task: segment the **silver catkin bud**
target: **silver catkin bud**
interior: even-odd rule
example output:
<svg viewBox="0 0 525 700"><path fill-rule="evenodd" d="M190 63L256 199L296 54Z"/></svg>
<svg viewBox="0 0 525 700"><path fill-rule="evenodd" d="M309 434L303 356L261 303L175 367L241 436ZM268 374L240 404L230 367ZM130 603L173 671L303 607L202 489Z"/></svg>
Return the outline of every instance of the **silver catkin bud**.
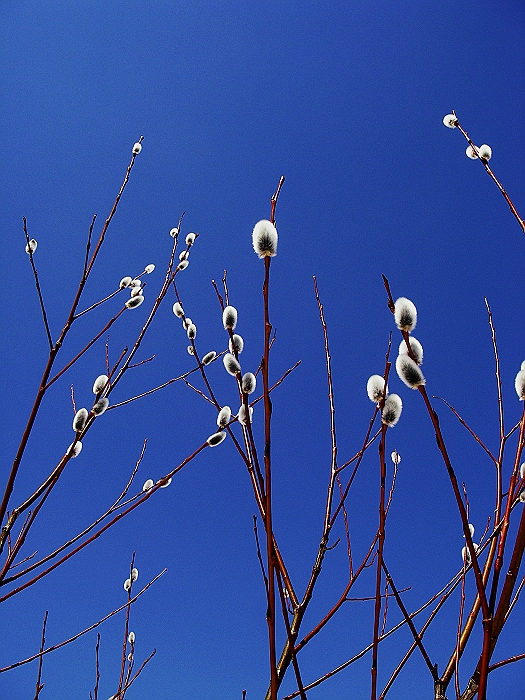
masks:
<svg viewBox="0 0 525 700"><path fill-rule="evenodd" d="M250 372L243 374L241 386L243 393L250 394L254 392L256 387L256 378L254 374Z"/></svg>
<svg viewBox="0 0 525 700"><path fill-rule="evenodd" d="M223 358L224 367L229 374L236 376L241 370L240 365L236 358L231 353L227 353Z"/></svg>
<svg viewBox="0 0 525 700"><path fill-rule="evenodd" d="M137 308L139 306L143 303L144 299L143 295L139 295L131 298L125 303L125 306L129 309Z"/></svg>
<svg viewBox="0 0 525 700"><path fill-rule="evenodd" d="M404 297L399 297L395 303L395 311L394 315L397 326L400 330L404 330L410 333L415 328L417 321L417 311L415 306L412 301Z"/></svg>
<svg viewBox="0 0 525 700"><path fill-rule="evenodd" d="M426 381L421 370L417 364L409 355L399 355L396 361L396 370L399 377L408 387L415 390L420 386L426 385Z"/></svg>
<svg viewBox="0 0 525 700"><path fill-rule="evenodd" d="M421 365L423 361L423 349L421 344L415 337L411 336L409 339L410 346L415 359L418 365ZM400 344L399 349L399 355L404 355L408 354L408 349L405 340L403 339Z"/></svg>
<svg viewBox="0 0 525 700"><path fill-rule="evenodd" d="M173 312L178 318L182 318L184 315L183 307L182 306L179 302L175 302L172 308Z"/></svg>
<svg viewBox="0 0 525 700"><path fill-rule="evenodd" d="M209 351L202 359L202 363L203 365L207 365L212 362L215 358L216 356L216 352L214 351Z"/></svg>
<svg viewBox="0 0 525 700"><path fill-rule="evenodd" d="M229 406L224 406L220 411L217 418L217 425L220 427L225 427L230 422L231 416L231 410Z"/></svg>
<svg viewBox="0 0 525 700"><path fill-rule="evenodd" d="M220 444L226 437L226 433L221 431L221 432L214 433L214 434L208 437L206 442L210 447L214 447Z"/></svg>
<svg viewBox="0 0 525 700"><path fill-rule="evenodd" d="M101 393L105 389L109 382L109 379L107 375L99 375L96 379L93 386L93 393L97 394Z"/></svg>
<svg viewBox="0 0 525 700"><path fill-rule="evenodd" d="M241 354L243 350L244 346L244 342L242 337L237 334L233 334L233 337L229 341L229 348L231 353L237 352L237 354Z"/></svg>
<svg viewBox="0 0 525 700"><path fill-rule="evenodd" d="M92 406L91 412L96 416L101 416L107 409L109 405L109 400L106 398L102 398Z"/></svg>
<svg viewBox="0 0 525 700"><path fill-rule="evenodd" d="M515 381L515 387L519 400L521 401L525 400L525 369L520 369L516 376Z"/></svg>
<svg viewBox="0 0 525 700"><path fill-rule="evenodd" d="M231 329L231 330L235 329L237 322L237 309L232 306L227 306L223 312L223 324L225 329Z"/></svg>
<svg viewBox="0 0 525 700"><path fill-rule="evenodd" d="M276 255L278 236L276 228L274 224L267 220L261 220L254 227L252 235L252 241L254 250L260 258L268 257L268 256L272 257Z"/></svg>
<svg viewBox="0 0 525 700"><path fill-rule="evenodd" d="M73 422L73 430L77 432L81 432L84 428L86 424L89 414L86 408L81 408L75 415Z"/></svg>
<svg viewBox="0 0 525 700"><path fill-rule="evenodd" d="M394 427L399 420L402 409L402 402L400 397L396 394L391 394L386 398L382 414L382 422L390 427Z"/></svg>
<svg viewBox="0 0 525 700"><path fill-rule="evenodd" d="M382 399L385 393L385 381L383 376L375 374L370 377L367 382L367 393L370 400L375 403L379 403ZM387 390L388 393L388 387Z"/></svg>

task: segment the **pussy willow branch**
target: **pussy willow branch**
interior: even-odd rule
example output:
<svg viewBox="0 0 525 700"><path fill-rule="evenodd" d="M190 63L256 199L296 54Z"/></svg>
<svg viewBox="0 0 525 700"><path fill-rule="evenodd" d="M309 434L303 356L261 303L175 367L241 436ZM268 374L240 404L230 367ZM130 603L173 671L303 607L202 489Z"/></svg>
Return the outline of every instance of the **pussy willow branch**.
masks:
<svg viewBox="0 0 525 700"><path fill-rule="evenodd" d="M141 495L139 499L132 503L128 508L117 515L109 522L101 528L88 539L79 544L76 548L72 550L59 560L29 581L1 597L0 602L1 603L32 585L58 567L81 550L99 537L107 530L137 507L153 496L161 486L191 461L203 450L210 446L205 442L163 478L153 487Z"/></svg>
<svg viewBox="0 0 525 700"><path fill-rule="evenodd" d="M486 171L492 179L504 197L512 213L518 222L524 234L525 234L525 221L520 216L510 197L489 166L486 160L479 158L483 165ZM456 118L456 125L459 130L472 148L474 152L478 155L478 150L470 138L468 134L461 125L454 110L451 112Z"/></svg>
<svg viewBox="0 0 525 700"><path fill-rule="evenodd" d="M474 438L478 443L484 450L495 464L497 464L497 460L492 453L486 446L479 437L470 427L459 414L456 410L448 401L443 398L439 396L434 396L431 398L437 399L443 402L451 411L455 415L458 420Z"/></svg>
<svg viewBox="0 0 525 700"><path fill-rule="evenodd" d="M35 280L35 284L38 296L49 347L50 352L53 346L52 338L49 326L46 312L42 293L36 268L34 261L33 254L29 246L29 236L27 230L27 222L25 217L23 217L23 227L26 240L29 258Z"/></svg>
<svg viewBox="0 0 525 700"><path fill-rule="evenodd" d="M46 610L44 617L42 628L41 643L40 647L38 669L36 685L34 700L38 700L40 693L44 686L41 682L43 661L43 651L45 647L45 635L48 615L48 611Z"/></svg>
<svg viewBox="0 0 525 700"><path fill-rule="evenodd" d="M417 616L433 603L438 597L442 596L440 601L425 624L418 636L422 636L424 631L430 624L439 610L450 595L457 586L460 580L460 575L455 575L444 587L422 606L417 610L410 614L411 619ZM320 677L315 681L305 686L305 692L319 685L329 678L343 670L361 658L372 649L372 642L357 654L336 668ZM380 642L389 637L406 624L406 620L403 619L379 638ZM296 692L284 697L283 700L291 700L299 694ZM408 659L408 656L400 665L397 674ZM380 700L385 696L387 688L381 693ZM416 648L415 641L412 650Z"/></svg>
<svg viewBox="0 0 525 700"><path fill-rule="evenodd" d="M117 695L120 695L124 682L124 678L126 663L127 649L129 630L129 620L131 604L133 581L133 572L135 556L135 552L133 552L130 564L130 574L129 579L130 585L127 592L128 598L125 617L124 628L124 636L121 657L121 668Z"/></svg>
<svg viewBox="0 0 525 700"><path fill-rule="evenodd" d="M74 320L74 316L90 272L100 249L108 227L116 211L119 202L127 183L135 161L135 154L133 154L123 182L99 238L96 248L88 265L84 265L84 270L66 322L56 342L50 350L49 355L35 399L15 457L0 506L0 524L3 523L21 461L42 401L46 392L46 387L56 356L66 337ZM88 248L90 244L91 228L88 240ZM3 542L0 542L0 552L3 547ZM139 142L143 139L141 135ZM92 227L94 222L93 218Z"/></svg>
<svg viewBox="0 0 525 700"><path fill-rule="evenodd" d="M73 642L80 637L101 625L110 618L125 609L128 604L128 600L126 603L117 608L96 622L70 638L58 644L54 645L23 660L0 669L0 673L6 672L31 662L43 655L50 653L68 644ZM132 598L131 603L133 603L155 583L168 569L164 569L145 586L144 588Z"/></svg>

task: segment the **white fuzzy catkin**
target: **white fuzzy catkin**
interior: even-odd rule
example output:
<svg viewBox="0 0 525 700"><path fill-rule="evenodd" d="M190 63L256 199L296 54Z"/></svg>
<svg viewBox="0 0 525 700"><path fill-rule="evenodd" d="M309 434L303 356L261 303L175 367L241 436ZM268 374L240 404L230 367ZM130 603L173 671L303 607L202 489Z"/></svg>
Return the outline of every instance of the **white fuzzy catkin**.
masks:
<svg viewBox="0 0 525 700"><path fill-rule="evenodd" d="M521 370L525 370L525 360L523 361L522 362L520 368Z"/></svg>
<svg viewBox="0 0 525 700"><path fill-rule="evenodd" d="M520 469L520 477L521 479L525 478L525 462L521 464Z"/></svg>
<svg viewBox="0 0 525 700"><path fill-rule="evenodd" d="M209 351L202 359L202 363L203 365L207 365L212 362L215 358L216 356L216 352L214 351Z"/></svg>
<svg viewBox="0 0 525 700"><path fill-rule="evenodd" d="M192 355L196 354L193 346L191 345L187 346L187 347L188 354Z"/></svg>
<svg viewBox="0 0 525 700"><path fill-rule="evenodd" d="M133 279L132 279L129 286L134 287L138 287L140 288L142 284L141 280L139 278L135 278Z"/></svg>
<svg viewBox="0 0 525 700"><path fill-rule="evenodd" d="M102 398L92 406L91 412L96 416L101 416L107 409L109 405L109 400L106 398Z"/></svg>
<svg viewBox="0 0 525 700"><path fill-rule="evenodd" d="M492 156L492 151L491 147L485 144L484 144L479 147L478 151L479 155L480 158L485 161L489 161Z"/></svg>
<svg viewBox="0 0 525 700"><path fill-rule="evenodd" d="M150 264L146 266L144 271L146 274L150 274L155 270L155 266L154 264Z"/></svg>
<svg viewBox="0 0 525 700"><path fill-rule="evenodd" d="M226 437L226 433L221 431L221 432L214 433L214 434L208 437L206 442L210 447L214 447L220 444Z"/></svg>
<svg viewBox="0 0 525 700"><path fill-rule="evenodd" d="M179 260L189 259L189 251L185 250L179 254Z"/></svg>
<svg viewBox="0 0 525 700"><path fill-rule="evenodd" d="M404 330L410 333L416 326L417 320L417 311L415 306L412 301L404 297L399 297L395 303L395 311L394 315L397 326L400 330Z"/></svg>
<svg viewBox="0 0 525 700"><path fill-rule="evenodd" d="M399 355L396 361L396 370L399 377L408 387L415 390L418 386L422 386L426 384L426 381L417 363L407 354L405 355Z"/></svg>
<svg viewBox="0 0 525 700"><path fill-rule="evenodd" d="M220 411L217 418L217 425L220 427L225 427L230 422L231 416L231 410L229 406L224 406Z"/></svg>
<svg viewBox="0 0 525 700"><path fill-rule="evenodd" d="M244 404L242 404L239 409L237 417L238 420L241 425L247 425L246 412L246 408ZM253 407L249 406L249 419L250 425L253 421Z"/></svg>
<svg viewBox="0 0 525 700"><path fill-rule="evenodd" d="M133 568L131 574L131 578L133 582L137 580L139 575L139 572L137 568Z"/></svg>
<svg viewBox="0 0 525 700"><path fill-rule="evenodd" d="M72 444L68 447L67 454L72 458L74 458L78 456L82 450L82 442L78 440L76 443Z"/></svg>
<svg viewBox="0 0 525 700"><path fill-rule="evenodd" d="M234 330L236 326L237 322L237 318L238 316L236 307L231 306L227 306L223 312L223 325L225 329L229 329Z"/></svg>
<svg viewBox="0 0 525 700"><path fill-rule="evenodd" d="M241 384L242 392L246 394L250 394L254 392L256 387L256 378L254 374L250 372L248 372L243 375Z"/></svg>
<svg viewBox="0 0 525 700"><path fill-rule="evenodd" d="M132 287L131 290L130 294L131 298L133 298L137 296L142 294L143 291L141 287Z"/></svg>
<svg viewBox="0 0 525 700"><path fill-rule="evenodd" d="M384 394L385 382L384 378L380 375L375 374L370 377L367 382L367 393L370 400L375 403L379 403L382 399ZM388 387L386 392L388 394Z"/></svg>
<svg viewBox="0 0 525 700"><path fill-rule="evenodd" d="M172 308L173 312L178 318L182 318L184 315L183 307L182 306L179 302L175 302Z"/></svg>
<svg viewBox="0 0 525 700"><path fill-rule="evenodd" d="M525 503L525 490L523 490L519 495L519 499L521 503Z"/></svg>
<svg viewBox="0 0 525 700"><path fill-rule="evenodd" d="M175 227L171 229L169 233L170 233L170 236L174 238L178 235L179 231L180 230L176 227Z"/></svg>
<svg viewBox="0 0 525 700"><path fill-rule="evenodd" d="M84 428L86 424L89 414L86 408L80 408L76 413L73 420L73 430L77 432L81 432Z"/></svg>
<svg viewBox="0 0 525 700"><path fill-rule="evenodd" d="M124 590L129 591L131 588L131 584L132 586L131 578L130 580L129 578L125 580L123 585L124 589Z"/></svg>
<svg viewBox="0 0 525 700"><path fill-rule="evenodd" d="M128 643L132 645L135 643L135 634L134 632L130 632L128 636Z"/></svg>
<svg viewBox="0 0 525 700"><path fill-rule="evenodd" d="M421 343L415 338L411 336L409 339L410 346L415 359L418 365L421 365L423 361L423 349ZM403 339L400 344L399 349L399 355L408 355L408 349L405 340Z"/></svg>
<svg viewBox="0 0 525 700"><path fill-rule="evenodd" d="M196 335L197 329L195 324L190 324L188 328L187 329L187 335L188 339L192 340L195 339Z"/></svg>
<svg viewBox="0 0 525 700"><path fill-rule="evenodd" d="M187 330L192 324L192 319L189 317L187 317L182 320L182 325L185 330Z"/></svg>
<svg viewBox="0 0 525 700"><path fill-rule="evenodd" d="M153 487L154 483L152 479L147 479L143 485L143 486L142 490L145 492L149 490Z"/></svg>
<svg viewBox="0 0 525 700"><path fill-rule="evenodd" d="M260 220L255 226L253 230L252 237L253 247L259 258L272 257L276 255L278 236L275 226L269 220Z"/></svg>
<svg viewBox="0 0 525 700"><path fill-rule="evenodd" d="M26 245L25 249L26 253L30 253L32 254L36 251L38 244L36 240L34 239L30 239L28 244Z"/></svg>
<svg viewBox="0 0 525 700"><path fill-rule="evenodd" d="M398 450L394 450L391 454L391 458L393 463L396 465L397 465L400 463L401 459L401 457L397 451Z"/></svg>
<svg viewBox="0 0 525 700"><path fill-rule="evenodd" d="M129 287L131 285L132 279L130 276L125 276L127 277L122 278L118 286L122 289Z"/></svg>
<svg viewBox="0 0 525 700"><path fill-rule="evenodd" d="M234 376L241 371L240 364L232 353L227 353L223 358L224 367L228 373Z"/></svg>
<svg viewBox="0 0 525 700"><path fill-rule="evenodd" d="M519 400L521 401L525 400L525 369L520 369L516 376L515 381L515 387Z"/></svg>
<svg viewBox="0 0 525 700"><path fill-rule="evenodd" d="M193 245L194 242L196 238L196 234L192 232L190 233L188 233L185 239L186 246L187 245L189 246Z"/></svg>
<svg viewBox="0 0 525 700"><path fill-rule="evenodd" d="M128 300L125 304L125 306L129 309L137 308L139 306L144 302L144 298L143 296L139 294L139 295L133 297Z"/></svg>
<svg viewBox="0 0 525 700"><path fill-rule="evenodd" d="M106 387L109 381L108 376L106 375L99 375L96 379L93 386L93 393L96 394L101 393Z"/></svg>
<svg viewBox="0 0 525 700"><path fill-rule="evenodd" d="M183 270L187 268L189 264L189 260L187 259L183 259L185 260L181 260L177 267L177 269L182 271Z"/></svg>
<svg viewBox="0 0 525 700"><path fill-rule="evenodd" d="M160 485L160 488L166 488L171 484L172 480L171 476L169 479ZM158 481L157 483L159 483Z"/></svg>
<svg viewBox="0 0 525 700"><path fill-rule="evenodd" d="M134 155L138 155L141 151L142 149L142 145L138 142L137 142L133 145L132 152Z"/></svg>
<svg viewBox="0 0 525 700"><path fill-rule="evenodd" d="M244 346L244 342L242 337L237 334L233 334L233 337L229 341L229 349L231 353L237 352L237 354L241 354L243 350Z"/></svg>
<svg viewBox="0 0 525 700"><path fill-rule="evenodd" d="M391 394L386 398L382 414L382 422L390 427L394 427L399 420L402 409L402 402L400 397L396 394Z"/></svg>
<svg viewBox="0 0 525 700"><path fill-rule="evenodd" d="M446 127L451 128L456 128L458 121L454 114L447 114L443 119L443 123Z"/></svg>
<svg viewBox="0 0 525 700"><path fill-rule="evenodd" d="M473 160L478 158L478 156L476 152L473 148L473 147L469 145L466 150L465 152L468 158L473 159ZM479 150L476 146L476 150L479 151Z"/></svg>

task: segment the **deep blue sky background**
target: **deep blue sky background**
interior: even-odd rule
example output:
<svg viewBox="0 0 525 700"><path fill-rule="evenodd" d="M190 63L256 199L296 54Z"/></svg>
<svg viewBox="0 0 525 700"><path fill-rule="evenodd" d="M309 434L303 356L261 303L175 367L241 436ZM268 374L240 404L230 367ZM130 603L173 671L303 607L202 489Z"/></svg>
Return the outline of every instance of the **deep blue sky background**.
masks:
<svg viewBox="0 0 525 700"><path fill-rule="evenodd" d="M239 332L244 336L243 371L255 370L262 352L262 266L250 247L255 221L269 216L269 200L282 173L287 177L278 206L279 254L272 264L271 318L277 331L270 372L274 381L299 358L303 362L274 397L273 450L276 534L298 592L302 592L313 564L321 530L330 456L329 422L322 334L311 279L317 275L330 335L341 463L359 449L373 408L364 392L368 375L383 371L388 334L394 327L380 276L388 276L395 297L405 295L417 304L429 394L447 398L495 451L498 435L493 355L483 298L490 300L498 335L508 427L522 415L512 384L525 354L523 312L525 240L502 197L479 164L466 159L464 138L441 125L443 116L454 109L476 143L493 147L491 164L523 215L525 208L524 6L519 2L290 2L30 2L5 0L0 9L2 171L3 414L2 473L7 474L45 363L46 344L22 231L22 215L39 246L35 256L55 338L62 327L79 279L88 224L96 211L99 231L122 180L134 141L143 133L144 145L85 297L85 306L112 291L122 277L155 262L143 306L125 316L110 336L113 359L141 327L161 283L170 248L169 230L186 210L183 230L201 233L179 285L185 309L197 324L200 352L226 346L219 308L210 282L228 269L231 301L239 310ZM239 698L246 687L248 700L262 697L267 683L265 599L252 536L253 501L246 473L229 442L200 456L142 508L57 572L2 606L0 667L38 651L42 614L49 609L48 643L58 643L124 602L123 584L134 549L142 584L168 566L168 572L131 611L138 661L156 647L158 654L130 692L128 698ZM127 481L145 437L150 440L137 483L166 474L215 429L214 410L184 386L177 384L141 402L106 414L89 433L81 456L70 464L25 548L43 553L75 534L111 503ZM421 399L392 375L389 388L403 396L404 412L387 445L402 454L399 481L387 528L386 560L412 611L451 578L461 565L461 524ZM93 379L105 369L102 343L49 392L25 456L12 505L22 500L45 478L72 439L69 385L74 382L78 406L89 404ZM155 361L128 374L111 400L122 400L191 368L186 337L171 313L172 298L161 309L140 358L156 353ZM303 653L303 677L306 683L346 660L371 640L373 603L351 603ZM467 482L472 520L480 536L493 509L493 470L486 456L445 409L437 405L459 480ZM95 677L95 632L45 659L43 698L87 697ZM377 525L378 462L375 447L366 459L348 504L356 560L364 553ZM347 568L342 545L329 554L304 633L325 614L344 586ZM311 698L369 697L370 657L364 659L311 693ZM100 698L110 697L118 680L122 617L102 627ZM426 637L431 658L442 668L454 646L458 601L456 595ZM393 699L432 694L431 678L416 654L389 695ZM78 324L62 353L70 359L121 305L116 299ZM0 697L11 700L34 697L35 665L0 676ZM525 676L522 664L496 671L490 680L491 700L519 697ZM410 642L406 631L380 649L379 674L383 685ZM523 601L495 654L497 660L523 650ZM221 403L237 406L234 383L219 363L209 371ZM373 595L373 572L356 587L355 595ZM464 685L479 650L475 643L461 676ZM400 619L391 600L389 623ZM260 432L263 413L258 407L254 421ZM283 690L294 690L291 674Z"/></svg>

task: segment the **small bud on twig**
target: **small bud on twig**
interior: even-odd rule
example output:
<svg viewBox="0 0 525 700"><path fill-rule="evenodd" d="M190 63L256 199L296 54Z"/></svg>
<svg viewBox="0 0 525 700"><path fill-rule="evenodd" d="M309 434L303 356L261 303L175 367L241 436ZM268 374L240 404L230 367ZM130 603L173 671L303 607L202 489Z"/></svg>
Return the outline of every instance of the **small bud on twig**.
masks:
<svg viewBox="0 0 525 700"><path fill-rule="evenodd" d="M215 358L216 356L216 352L214 351L209 351L202 359L202 363L203 365L207 365L212 362Z"/></svg>
<svg viewBox="0 0 525 700"><path fill-rule="evenodd" d="M193 233L188 233L185 239L185 241L186 245L190 246L193 245L194 242L196 237L196 234L192 232Z"/></svg>
<svg viewBox="0 0 525 700"><path fill-rule="evenodd" d="M211 447L213 447L219 445L226 437L226 433L221 431L214 434L208 437L206 443Z"/></svg>
<svg viewBox="0 0 525 700"><path fill-rule="evenodd" d="M469 145L466 150L465 152L468 158L473 159L473 160L478 158L478 156L476 152L471 145ZM476 150L479 151L479 150L476 146Z"/></svg>
<svg viewBox="0 0 525 700"><path fill-rule="evenodd" d="M179 231L180 230L176 227L175 227L170 230L170 236L174 238L178 235Z"/></svg>
<svg viewBox="0 0 525 700"><path fill-rule="evenodd" d="M77 442L73 444L73 443L68 447L67 454L72 458L74 458L78 456L82 450L82 442L78 440Z"/></svg>
<svg viewBox="0 0 525 700"><path fill-rule="evenodd" d="M143 485L142 491L143 490L145 492L149 490L153 487L154 483L152 479L148 479Z"/></svg>
<svg viewBox="0 0 525 700"><path fill-rule="evenodd" d="M480 159L484 161L488 162L492 156L492 151L491 147L485 144L482 144L478 150L479 156Z"/></svg>
<svg viewBox="0 0 525 700"><path fill-rule="evenodd" d="M36 250L38 245L37 241L34 239L30 239L29 243L26 245L25 249L26 253L30 254L29 253L33 254Z"/></svg>
<svg viewBox="0 0 525 700"><path fill-rule="evenodd" d="M172 308L173 312L178 318L182 318L184 314L182 306L179 302L175 302Z"/></svg>
<svg viewBox="0 0 525 700"><path fill-rule="evenodd" d="M130 276L126 276L120 281L119 286L121 289L129 287L131 285L132 279Z"/></svg>
<svg viewBox="0 0 525 700"><path fill-rule="evenodd" d="M128 309L132 309L137 307L141 305L144 301L144 297L143 296L139 294L139 295L133 297L128 300L125 304L125 305Z"/></svg>
<svg viewBox="0 0 525 700"><path fill-rule="evenodd" d="M187 329L187 335L188 339L192 340L195 339L197 330L195 324L190 324Z"/></svg>
<svg viewBox="0 0 525 700"><path fill-rule="evenodd" d="M443 119L443 124L449 128L456 128L458 121L454 114L447 114Z"/></svg>
<svg viewBox="0 0 525 700"><path fill-rule="evenodd" d="M142 145L138 142L137 142L133 145L132 152L134 155L138 155L141 151L142 149Z"/></svg>
<svg viewBox="0 0 525 700"><path fill-rule="evenodd" d="M244 404L242 404L239 409L237 417L238 420L241 425L247 425L246 412L246 408ZM249 406L249 422L253 424L253 407Z"/></svg>
<svg viewBox="0 0 525 700"><path fill-rule="evenodd" d="M177 269L182 271L183 270L187 268L189 264L189 260L185 259L183 260L181 260L177 267Z"/></svg>
<svg viewBox="0 0 525 700"><path fill-rule="evenodd" d="M150 264L146 266L144 271L146 274L150 274L154 271L155 267L155 265L154 264Z"/></svg>

